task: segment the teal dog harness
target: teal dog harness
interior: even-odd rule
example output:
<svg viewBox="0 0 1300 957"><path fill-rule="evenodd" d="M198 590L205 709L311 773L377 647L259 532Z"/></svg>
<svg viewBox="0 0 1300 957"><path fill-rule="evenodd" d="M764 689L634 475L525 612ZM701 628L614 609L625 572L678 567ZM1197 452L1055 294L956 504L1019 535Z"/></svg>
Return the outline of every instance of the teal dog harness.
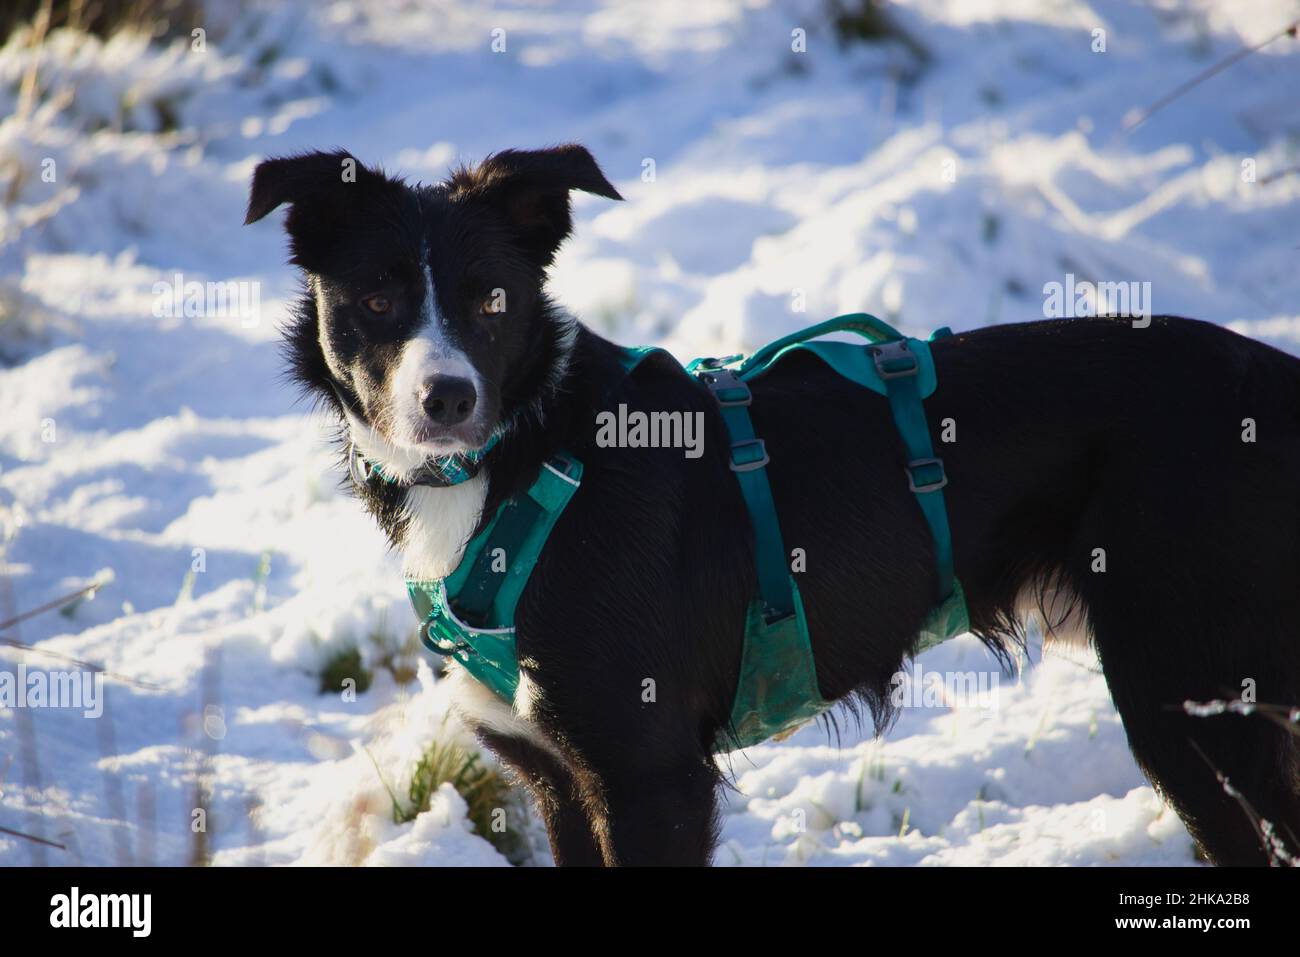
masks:
<svg viewBox="0 0 1300 957"><path fill-rule="evenodd" d="M968 629L968 616L961 587L954 575L951 539L943 493L947 480L941 458L935 457L922 401L934 392L938 382L928 342L903 336L875 317L859 313L835 318L772 342L748 358L696 359L685 367L712 392L730 437L729 464L738 481L754 529L758 591L747 612L740 670L729 723L714 743L719 753L746 747L791 730L830 707L818 688L806 617L781 534L765 466L770 462L763 439L755 434L748 410L752 400L749 385L790 352L812 351L836 373L886 397L908 457L905 475L933 537L938 584L935 607L918 635L918 653ZM421 626L420 639L430 651L453 658L507 703L513 703L519 680L514 611L551 531L582 480L582 464L567 454L545 462L537 479L524 494L508 499L466 547L458 568L442 580L407 580L408 593ZM654 348L624 349L623 368L629 375ZM868 342L811 341L831 333L861 334ZM439 484L455 484L456 473L442 463L438 470Z"/></svg>

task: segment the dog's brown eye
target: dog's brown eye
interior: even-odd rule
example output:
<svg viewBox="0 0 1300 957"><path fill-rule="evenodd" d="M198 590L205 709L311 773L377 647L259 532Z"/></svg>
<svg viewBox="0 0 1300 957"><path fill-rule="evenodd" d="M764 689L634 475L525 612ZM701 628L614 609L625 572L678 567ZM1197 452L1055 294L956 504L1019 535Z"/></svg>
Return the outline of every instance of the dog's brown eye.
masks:
<svg viewBox="0 0 1300 957"><path fill-rule="evenodd" d="M363 302L367 309L374 314L383 314L389 312L392 305L391 301L388 297L380 295L376 295L365 298Z"/></svg>
<svg viewBox="0 0 1300 957"><path fill-rule="evenodd" d="M505 312L504 301L504 296L494 294L484 299L480 305L480 313L484 315L499 315Z"/></svg>

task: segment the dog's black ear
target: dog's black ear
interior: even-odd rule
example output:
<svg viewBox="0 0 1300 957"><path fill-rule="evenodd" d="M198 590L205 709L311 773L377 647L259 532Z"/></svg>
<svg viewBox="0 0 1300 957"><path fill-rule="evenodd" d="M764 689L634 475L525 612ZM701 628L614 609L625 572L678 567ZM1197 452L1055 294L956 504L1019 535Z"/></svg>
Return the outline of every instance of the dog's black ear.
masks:
<svg viewBox="0 0 1300 957"><path fill-rule="evenodd" d="M282 204L296 204L314 200L329 202L346 202L349 198L348 186L354 186L375 175L349 154L341 151L327 153L317 151L293 156L265 160L255 168L244 224L257 222Z"/></svg>
<svg viewBox="0 0 1300 957"><path fill-rule="evenodd" d="M325 264L344 229L360 230L391 206L386 192L400 187L400 182L388 179L381 171L369 169L345 151L317 152L269 159L256 166L251 184L245 224L257 222L284 203L290 207L285 223L292 250L291 262L313 272Z"/></svg>
<svg viewBox="0 0 1300 957"><path fill-rule="evenodd" d="M499 211L511 226L517 242L543 266L549 265L560 245L573 229L569 191L579 190L615 200L623 199L604 175L590 152L579 144L569 144L542 150L530 151L507 150L491 155L475 168L459 170L449 183L453 199L471 199L488 203Z"/></svg>

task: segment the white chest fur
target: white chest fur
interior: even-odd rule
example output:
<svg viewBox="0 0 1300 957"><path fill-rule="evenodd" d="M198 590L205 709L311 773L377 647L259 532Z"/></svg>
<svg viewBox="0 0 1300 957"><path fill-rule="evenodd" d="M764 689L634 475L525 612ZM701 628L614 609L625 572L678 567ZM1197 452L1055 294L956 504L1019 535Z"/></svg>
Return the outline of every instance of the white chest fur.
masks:
<svg viewBox="0 0 1300 957"><path fill-rule="evenodd" d="M444 488L413 486L406 493L405 510L408 516L404 552L404 571L409 577L421 579L436 579L445 577L455 570L480 517L486 496L487 484L486 475L481 472L469 481Z"/></svg>

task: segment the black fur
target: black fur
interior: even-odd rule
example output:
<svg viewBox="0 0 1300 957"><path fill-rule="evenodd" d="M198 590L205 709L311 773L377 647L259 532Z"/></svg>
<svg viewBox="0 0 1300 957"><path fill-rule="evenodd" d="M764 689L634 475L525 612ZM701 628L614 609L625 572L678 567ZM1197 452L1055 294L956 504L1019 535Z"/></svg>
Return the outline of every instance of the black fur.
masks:
<svg viewBox="0 0 1300 957"><path fill-rule="evenodd" d="M1300 824L1296 737L1267 719L1189 718L1182 702L1236 696L1251 678L1259 701L1300 704L1300 361L1221 328L1192 320L1158 316L1147 329L1114 319L1079 319L1002 326L945 338L932 346L940 382L926 412L951 482L946 491L958 577L965 586L974 633L1003 658L1023 637L1015 603L1024 593L1067 584L1081 604L1135 756L1214 862L1231 864L1267 861L1252 820L1215 779L1220 772L1296 850ZM428 236L444 316L465 313L456 292L476 270L517 290L511 341L496 346L506 438L487 456L488 511L532 482L545 456L564 448L584 462L584 480L550 540L516 612L521 668L540 693L532 716L551 748L483 729L480 736L534 789L559 863L707 863L717 839L716 790L723 783L710 746L729 714L739 665L745 608L755 590L752 533L737 485L726 465L726 434L712 398L672 362L654 357L624 378L614 345L579 327L563 381L553 382L563 321L543 292L544 270L570 228L568 188L617 196L583 149L537 152L504 154L435 188L410 188L380 177L364 186L394 217L355 226L332 200L275 161L258 168L249 219L288 201L294 256L317 284L338 283ZM751 416L771 455L769 471L786 547L805 549L808 568L800 580L823 694L887 727L891 678L905 663L937 589L930 536L903 475L904 454L884 399L834 375L810 354L795 354L755 383ZM707 425L703 458L688 460L679 449L599 448L594 416L623 402L641 411L703 411ZM294 374L335 409L356 391L336 395L321 344L332 336L308 295L287 337ZM400 488L357 489L397 545L404 539ZM383 343L353 362L383 369ZM939 444L937 423L956 422L957 442ZM1241 441L1244 418L1257 421L1258 441ZM1106 549L1106 572L1091 571L1096 548ZM642 701L646 678L654 679L657 701Z"/></svg>

